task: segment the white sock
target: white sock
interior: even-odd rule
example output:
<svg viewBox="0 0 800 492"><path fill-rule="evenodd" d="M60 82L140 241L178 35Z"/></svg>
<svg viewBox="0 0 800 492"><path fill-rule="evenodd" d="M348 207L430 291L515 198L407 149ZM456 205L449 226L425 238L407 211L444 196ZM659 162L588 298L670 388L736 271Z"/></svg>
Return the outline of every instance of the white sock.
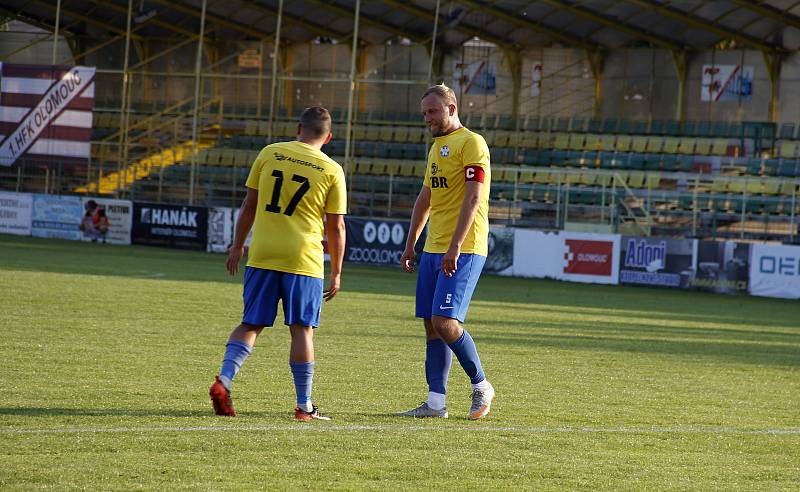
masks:
<svg viewBox="0 0 800 492"><path fill-rule="evenodd" d="M440 410L446 407L446 395L434 392L429 392L427 402L428 407L434 410Z"/></svg>
<svg viewBox="0 0 800 492"><path fill-rule="evenodd" d="M313 406L311 401L310 400L305 403L296 405L300 408L300 409L306 412L310 412L313 411Z"/></svg>
<svg viewBox="0 0 800 492"><path fill-rule="evenodd" d="M488 381L488 379L484 379L484 380L478 383L472 384L473 391L474 390L479 390L484 392L487 391L492 388L491 384Z"/></svg>
<svg viewBox="0 0 800 492"><path fill-rule="evenodd" d="M219 379L223 386L230 392L231 390L232 380L224 376L219 376Z"/></svg>

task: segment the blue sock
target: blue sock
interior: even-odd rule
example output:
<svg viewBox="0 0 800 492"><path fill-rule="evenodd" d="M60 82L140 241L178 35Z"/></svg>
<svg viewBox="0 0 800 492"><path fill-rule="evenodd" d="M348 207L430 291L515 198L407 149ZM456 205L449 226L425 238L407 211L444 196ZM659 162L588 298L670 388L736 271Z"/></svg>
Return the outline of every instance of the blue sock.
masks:
<svg viewBox="0 0 800 492"><path fill-rule="evenodd" d="M442 339L427 340L425 367L426 377L428 385L429 391L441 394L446 394L446 387L450 368L452 361L452 352L447 345Z"/></svg>
<svg viewBox="0 0 800 492"><path fill-rule="evenodd" d="M485 379L485 377L475 344L469 333L464 329L462 336L456 341L448 345L456 356L463 369L470 379L471 383L475 384L479 383Z"/></svg>
<svg viewBox="0 0 800 492"><path fill-rule="evenodd" d="M310 404L311 400L312 384L315 362L296 362L290 361L291 373L292 371L297 397L297 405L306 410L306 406Z"/></svg>
<svg viewBox="0 0 800 492"><path fill-rule="evenodd" d="M220 377L232 381L251 352L252 346L242 341L232 340L227 343L222 365L220 371Z"/></svg>

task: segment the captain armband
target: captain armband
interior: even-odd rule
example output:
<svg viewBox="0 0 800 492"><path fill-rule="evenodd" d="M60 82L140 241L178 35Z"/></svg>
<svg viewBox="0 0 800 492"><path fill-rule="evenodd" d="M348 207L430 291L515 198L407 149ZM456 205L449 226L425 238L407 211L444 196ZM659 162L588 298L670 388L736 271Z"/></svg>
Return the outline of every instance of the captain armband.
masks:
<svg viewBox="0 0 800 492"><path fill-rule="evenodd" d="M485 178L485 172L483 168L479 166L466 166L464 170L465 181L475 181L483 183Z"/></svg>

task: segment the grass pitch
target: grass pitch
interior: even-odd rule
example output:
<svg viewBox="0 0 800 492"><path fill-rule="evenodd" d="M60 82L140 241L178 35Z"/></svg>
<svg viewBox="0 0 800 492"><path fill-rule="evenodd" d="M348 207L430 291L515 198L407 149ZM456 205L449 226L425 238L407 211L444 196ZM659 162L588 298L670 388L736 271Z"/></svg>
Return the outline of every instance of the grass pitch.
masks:
<svg viewBox="0 0 800 492"><path fill-rule="evenodd" d="M281 326L265 331L235 384L233 397L240 418L213 417L207 391L222 357L225 341L241 314L241 277L228 278L221 255L0 236L2 401L0 405L0 488L5 490L74 489L106 490L399 489L483 490L488 489L724 489L798 489L800 485L800 307L799 302L651 289L595 286L484 276L478 287L467 322L498 395L490 418L468 422L469 384L457 364L450 373L448 421L408 420L390 416L424 400L424 341L421 323L413 317L414 277L398 270L345 266L342 294L326 305L316 338L317 354L314 399L336 420L302 425L291 420L294 394L288 364L288 332Z"/></svg>

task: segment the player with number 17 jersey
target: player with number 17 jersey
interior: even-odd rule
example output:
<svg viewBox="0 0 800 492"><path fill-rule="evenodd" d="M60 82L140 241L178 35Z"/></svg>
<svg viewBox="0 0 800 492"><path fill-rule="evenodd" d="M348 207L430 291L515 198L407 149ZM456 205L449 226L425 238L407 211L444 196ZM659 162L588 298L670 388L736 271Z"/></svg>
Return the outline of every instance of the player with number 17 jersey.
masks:
<svg viewBox="0 0 800 492"><path fill-rule="evenodd" d="M257 210L262 211L256 215L247 266L320 278L324 278L323 254L324 214L346 214L346 196L345 179L342 167L318 149L299 141L273 143L264 148L255 160L246 183L247 187L259 190Z"/></svg>

